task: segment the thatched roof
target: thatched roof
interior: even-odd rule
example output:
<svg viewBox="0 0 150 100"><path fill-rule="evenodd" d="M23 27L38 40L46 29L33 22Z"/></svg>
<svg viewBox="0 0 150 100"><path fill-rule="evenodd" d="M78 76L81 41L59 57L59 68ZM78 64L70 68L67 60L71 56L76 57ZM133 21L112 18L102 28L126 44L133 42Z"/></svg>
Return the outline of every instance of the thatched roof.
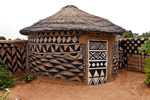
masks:
<svg viewBox="0 0 150 100"><path fill-rule="evenodd" d="M67 6L63 7L60 11L53 15L45 19L41 20L29 27L25 28L21 30L20 31L21 34L27 35L33 32L55 31L60 30L69 30L86 31L92 31L101 32L112 33L116 33L121 34L125 32L126 31L122 28L114 24L106 19L96 16L90 14L83 11L72 5Z"/></svg>

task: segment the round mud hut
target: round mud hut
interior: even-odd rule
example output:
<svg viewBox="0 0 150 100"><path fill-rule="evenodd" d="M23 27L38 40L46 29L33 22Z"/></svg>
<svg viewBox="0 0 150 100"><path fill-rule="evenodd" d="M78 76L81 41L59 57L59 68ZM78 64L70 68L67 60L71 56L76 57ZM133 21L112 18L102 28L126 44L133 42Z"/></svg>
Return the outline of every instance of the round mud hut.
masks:
<svg viewBox="0 0 150 100"><path fill-rule="evenodd" d="M28 66L29 72L35 75L50 79L50 80L62 82L63 81L92 85L105 83L111 81L116 77L118 70L117 60L118 55L117 51L118 51L117 47L118 47L116 40L116 35L122 35L126 30L114 24L108 20L103 18L92 15L83 11L72 5L64 7L57 13L45 19L39 21L31 26L25 28L19 31L24 35L28 35Z"/></svg>

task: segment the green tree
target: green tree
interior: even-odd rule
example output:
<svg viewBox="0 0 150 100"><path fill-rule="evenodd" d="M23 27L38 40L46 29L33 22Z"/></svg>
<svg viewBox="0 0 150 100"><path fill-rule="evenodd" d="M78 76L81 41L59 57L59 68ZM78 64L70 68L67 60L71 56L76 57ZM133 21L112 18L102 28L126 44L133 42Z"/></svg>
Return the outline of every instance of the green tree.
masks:
<svg viewBox="0 0 150 100"><path fill-rule="evenodd" d="M142 37L150 37L150 32L146 32L141 35L139 36Z"/></svg>
<svg viewBox="0 0 150 100"><path fill-rule="evenodd" d="M133 38L134 36L131 30L126 31L124 34L123 32L122 38Z"/></svg>
<svg viewBox="0 0 150 100"><path fill-rule="evenodd" d="M150 88L150 57L146 59L146 64L145 69L146 75L142 77L144 77L147 79L143 82L143 83L149 86ZM143 51L145 50L145 54L148 56L150 53L150 39L146 41L145 41L144 45L141 46L139 50L139 54Z"/></svg>
<svg viewBox="0 0 150 100"><path fill-rule="evenodd" d="M0 40L5 40L7 39L3 36L0 36Z"/></svg>
<svg viewBox="0 0 150 100"><path fill-rule="evenodd" d="M137 33L132 34L135 36L133 37L139 37L139 34Z"/></svg>
<svg viewBox="0 0 150 100"><path fill-rule="evenodd" d="M20 40L22 39L18 37L14 40Z"/></svg>

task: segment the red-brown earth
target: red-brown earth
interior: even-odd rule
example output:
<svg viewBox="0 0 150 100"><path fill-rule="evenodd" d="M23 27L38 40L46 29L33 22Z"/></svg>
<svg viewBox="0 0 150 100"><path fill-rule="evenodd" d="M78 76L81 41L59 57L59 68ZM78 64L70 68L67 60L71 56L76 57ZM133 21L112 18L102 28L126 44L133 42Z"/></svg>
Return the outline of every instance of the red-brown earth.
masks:
<svg viewBox="0 0 150 100"><path fill-rule="evenodd" d="M22 85L21 84L17 84L16 86L9 89L10 91L9 97L13 99L17 98L23 100L150 100L150 88L143 84L144 79L142 78L141 77L142 73L127 71L119 71L118 77L113 82L109 82L105 84L89 86L70 85L60 84L55 84L44 82L38 79L36 79L33 81L29 83L26 83Z"/></svg>

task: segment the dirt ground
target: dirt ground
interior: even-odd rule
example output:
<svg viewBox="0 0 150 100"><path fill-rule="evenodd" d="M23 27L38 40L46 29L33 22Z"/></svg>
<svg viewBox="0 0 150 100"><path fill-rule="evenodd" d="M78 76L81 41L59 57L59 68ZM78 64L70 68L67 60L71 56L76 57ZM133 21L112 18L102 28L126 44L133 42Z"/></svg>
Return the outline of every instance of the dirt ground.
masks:
<svg viewBox="0 0 150 100"><path fill-rule="evenodd" d="M17 84L15 87L11 88L10 87L10 92L9 97L13 98L11 99L19 98L17 99L28 100L150 100L150 88L149 88L141 82L145 79L141 78L142 73L133 72L129 71L120 71L116 80L112 82L109 82L105 84L90 86L81 86L71 85L53 84L39 81L39 79L37 79L29 83L27 83L22 86L20 85L22 84Z"/></svg>

